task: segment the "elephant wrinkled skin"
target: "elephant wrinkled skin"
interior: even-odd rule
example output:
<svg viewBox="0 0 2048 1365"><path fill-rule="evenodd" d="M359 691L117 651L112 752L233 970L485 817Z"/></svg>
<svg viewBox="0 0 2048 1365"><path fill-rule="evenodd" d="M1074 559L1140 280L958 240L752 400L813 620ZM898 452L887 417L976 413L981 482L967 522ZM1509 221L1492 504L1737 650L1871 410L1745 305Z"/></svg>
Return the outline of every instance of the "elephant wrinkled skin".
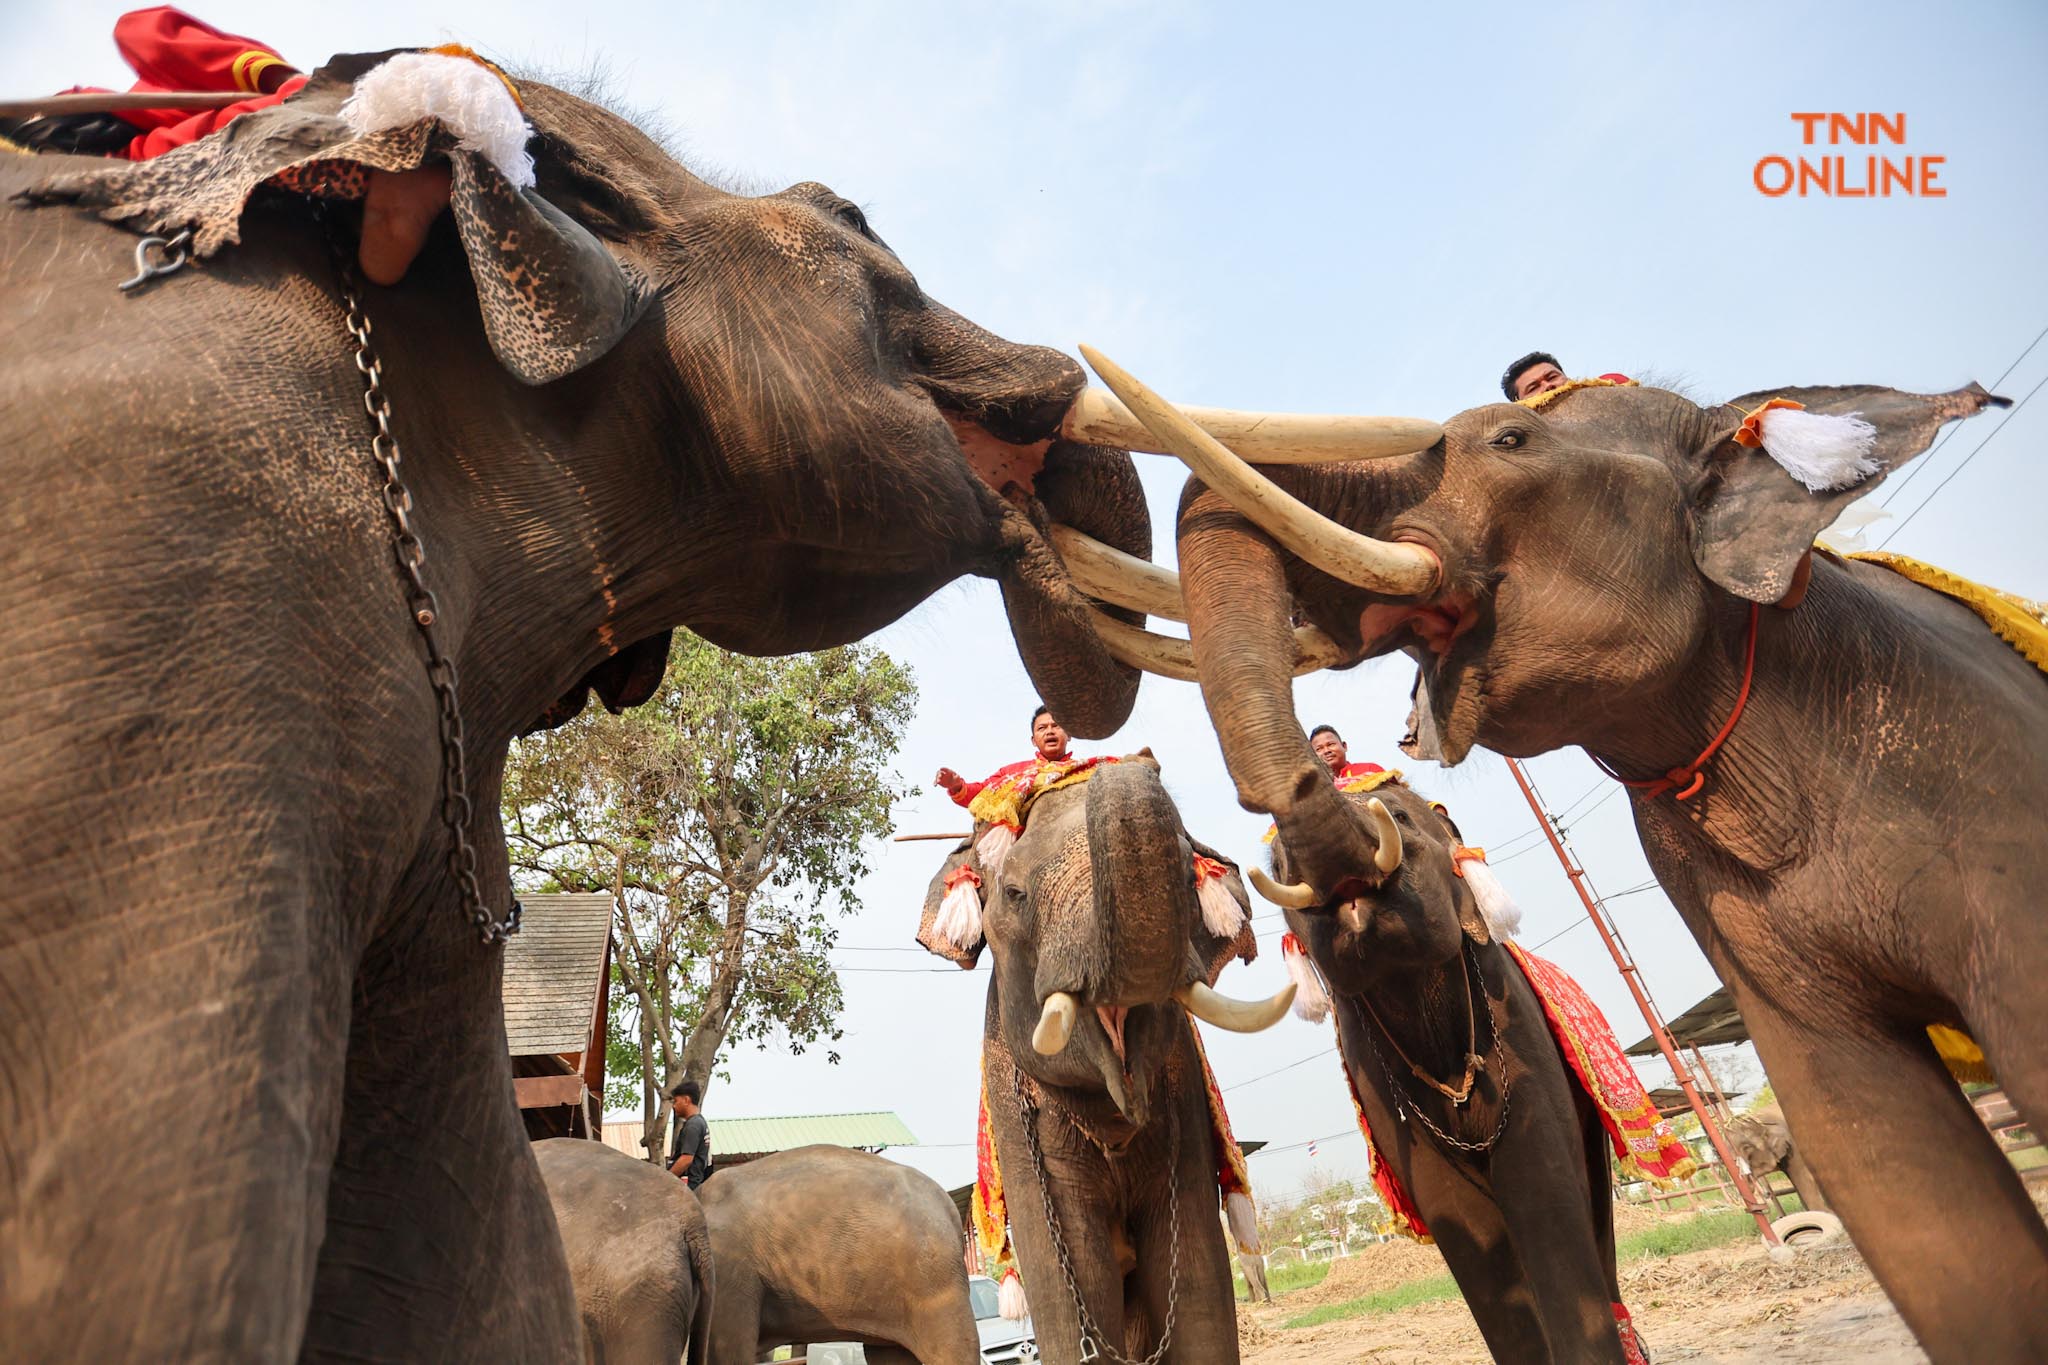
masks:
<svg viewBox="0 0 2048 1365"><path fill-rule="evenodd" d="M1524 973L1491 934L1467 881L1453 873L1452 848L1463 841L1426 799L1395 781L1344 798L1358 807L1378 798L1390 812L1404 849L1397 869L1384 875L1367 862L1358 877L1373 883L1336 915L1289 909L1286 918L1328 986L1343 1059L1366 1115L1378 1154L1416 1203L1496 1361L1541 1365L1626 1360L1610 1304L1620 1301L1615 1259L1609 1139L1596 1109L1569 1069ZM1485 1058L1467 1103L1455 1106L1407 1072L1404 1055L1439 1080L1458 1082L1473 1042ZM1479 1153L1451 1149L1422 1126L1424 1118L1457 1139L1487 1148ZM1295 872L1283 836L1273 847L1276 876L1292 882Z"/></svg>
<svg viewBox="0 0 2048 1365"><path fill-rule="evenodd" d="M1015 1248L1040 1352L1049 1365L1074 1365L1084 1357L1077 1294L1110 1348L1142 1360L1158 1349L1172 1302L1172 1338L1162 1362L1232 1363L1238 1359L1233 1285L1218 1209L1217 1167L1202 1071L1189 1020L1173 993L1190 981L1207 983L1232 955L1255 952L1247 923L1232 940L1208 932L1198 905L1192 856L1215 854L1186 835L1149 752L1097 768L1089 781L1037 796L998 876L983 869L984 931L994 962L984 1021L985 1088ZM1048 998L1062 992L1073 998L1067 1033L1050 1054L1035 1046ZM924 920L930 924L951 871L980 856L972 839L951 855L928 889ZM1072 1275L1055 1249L1048 1207L1059 1223ZM1233 867L1226 882L1242 909L1246 897Z"/></svg>
<svg viewBox="0 0 2048 1365"><path fill-rule="evenodd" d="M979 1337L969 1294L958 1213L945 1191L926 1175L877 1155L832 1146L807 1146L722 1168L699 1189L718 1274L718 1292L711 1330L712 1360L756 1362L778 1346L843 1341L865 1342L869 1362L934 1365L978 1365Z"/></svg>
<svg viewBox="0 0 2048 1365"><path fill-rule="evenodd" d="M965 573L998 578L1027 669L1076 733L1107 733L1129 712L1137 676L1104 655L1042 527L1054 518L1143 556L1149 528L1128 454L1049 440L1083 379L1067 356L1000 340L934 302L849 202L815 183L752 199L706 185L618 116L544 85L520 82L539 184L519 192L442 132L351 140L334 110L371 57L338 58L295 98L150 163L0 156L0 409L8 477L0 504L0 629L13 683L0 719L0 1088L0 1336L25 1357L564 1359L578 1328L560 1241L514 1106L495 951L478 945L448 867L438 709L399 574L326 232L352 244L352 206L324 229L304 198L265 183L294 160L419 155L454 165L455 202L397 287L361 289L459 692L483 904L500 913L510 899L497 804L505 750L517 732L574 712L592 686L615 705L647 695L675 625L741 651L793 653L863 637ZM137 228L194 221L217 251L125 295L137 239L68 204L90 205ZM144 1097L165 1121L110 1163L102 1136L106 1093ZM1042 451L1037 475L992 488L962 448L998 439Z"/></svg>
<svg viewBox="0 0 2048 1365"><path fill-rule="evenodd" d="M1650 864L1746 1019L1798 1143L1850 1234L1926 1350L1937 1359L2048 1359L2048 1228L1928 1042L1929 1023L1967 1028L2024 1116L2048 1124L2048 1054L2038 1039L2048 1005L2048 917L2040 912L2048 781L2048 680L1963 605L1883 568L1811 551L1814 534L1930 443L1942 424L1999 401L1976 386L1926 397L1874 387L1768 389L1709 409L1657 388L1593 387L1561 393L1539 409L1495 403L1457 415L1433 450L1386 461L1265 472L1344 531L1425 547L1440 565L1435 588L1419 599L1354 588L1302 563L1209 489L1192 483L1181 501L1179 555L1196 668L1243 803L1273 813L1312 896L1328 905L1373 851L1370 834L1324 780L1290 707L1288 631L1296 613L1328 633L1350 660L1403 649L1421 665L1437 743L1454 763L1477 742L1522 757L1577 743L1623 776L1649 780L1692 762L1726 724L1743 689L1748 640L1756 642L1745 710L1697 784L1681 767L1677 792L1639 796L1634 817ZM1767 456L1736 441L1744 414L1777 395L1824 416L1858 414L1874 428L1876 473L1833 493L1810 493Z"/></svg>
<svg viewBox="0 0 2048 1365"><path fill-rule="evenodd" d="M585 1138L553 1138L536 1143L534 1150L559 1227L584 1332L585 1361L599 1365L708 1365L715 1298L715 1260L703 1210L685 1183L659 1167Z"/></svg>

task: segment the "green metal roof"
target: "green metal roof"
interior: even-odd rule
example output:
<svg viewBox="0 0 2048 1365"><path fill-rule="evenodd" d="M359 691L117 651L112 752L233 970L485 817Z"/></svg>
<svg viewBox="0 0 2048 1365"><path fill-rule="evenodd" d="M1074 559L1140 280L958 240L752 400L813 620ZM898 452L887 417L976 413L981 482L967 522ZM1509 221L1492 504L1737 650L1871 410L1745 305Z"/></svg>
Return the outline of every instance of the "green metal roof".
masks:
<svg viewBox="0 0 2048 1365"><path fill-rule="evenodd" d="M917 1145L917 1139L893 1111L752 1118L726 1118L707 1112L714 1160L768 1154L816 1143L851 1148L873 1148Z"/></svg>

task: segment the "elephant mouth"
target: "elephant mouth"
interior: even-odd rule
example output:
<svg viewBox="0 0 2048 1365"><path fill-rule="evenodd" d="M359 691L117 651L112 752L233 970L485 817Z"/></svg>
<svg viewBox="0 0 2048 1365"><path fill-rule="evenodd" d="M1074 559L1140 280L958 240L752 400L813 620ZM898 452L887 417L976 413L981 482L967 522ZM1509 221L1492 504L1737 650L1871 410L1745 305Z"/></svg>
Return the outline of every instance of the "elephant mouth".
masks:
<svg viewBox="0 0 2048 1365"><path fill-rule="evenodd" d="M1426 673L1445 665L1458 643L1480 623L1485 613L1480 603L1465 593L1443 593L1424 603L1373 603L1362 610L1357 621L1363 656L1369 657L1413 646Z"/></svg>

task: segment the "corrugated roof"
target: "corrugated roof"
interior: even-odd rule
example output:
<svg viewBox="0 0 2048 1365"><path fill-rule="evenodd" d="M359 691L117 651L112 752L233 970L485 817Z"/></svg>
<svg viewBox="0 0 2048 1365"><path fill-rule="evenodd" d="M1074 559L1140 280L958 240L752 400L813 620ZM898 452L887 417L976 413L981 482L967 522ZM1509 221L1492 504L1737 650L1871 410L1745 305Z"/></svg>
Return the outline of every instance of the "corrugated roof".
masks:
<svg viewBox="0 0 2048 1365"><path fill-rule="evenodd" d="M722 1118L708 1112L714 1159L762 1155L813 1144L860 1148L916 1145L917 1140L904 1123L891 1111L758 1118Z"/></svg>
<svg viewBox="0 0 2048 1365"><path fill-rule="evenodd" d="M503 1003L510 1054L516 1056L582 1052L587 1046L610 935L613 899L607 893L521 895L522 915L520 931L507 940L503 970Z"/></svg>
<svg viewBox="0 0 2048 1365"><path fill-rule="evenodd" d="M1706 1046L1746 1041L1749 1036L1744 1022L1734 1005L1729 990L1724 986L1712 992L1667 1025L1675 1043L1681 1046L1692 1045ZM1627 1056L1659 1057L1660 1049L1654 1037L1649 1035L1625 1049Z"/></svg>

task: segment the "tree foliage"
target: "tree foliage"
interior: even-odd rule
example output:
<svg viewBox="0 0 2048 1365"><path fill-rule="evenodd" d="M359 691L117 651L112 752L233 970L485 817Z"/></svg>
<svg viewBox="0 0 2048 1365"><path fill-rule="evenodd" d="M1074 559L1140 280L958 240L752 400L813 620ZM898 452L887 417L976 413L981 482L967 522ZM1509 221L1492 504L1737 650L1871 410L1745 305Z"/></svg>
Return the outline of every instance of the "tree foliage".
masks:
<svg viewBox="0 0 2048 1365"><path fill-rule="evenodd" d="M724 1042L783 1037L794 1051L839 1038L840 984L827 955L838 935L831 919L853 909L869 842L889 831L891 804L902 794L889 767L916 702L911 672L877 649L858 645L772 660L732 655L679 631L661 687L650 701L618 717L594 708L564 726L517 743L508 762L502 809L516 879L522 889L610 893L615 907L606 1104L626 1104L637 1090L650 1138L664 1119L660 1092L684 1076L708 1085Z"/></svg>

